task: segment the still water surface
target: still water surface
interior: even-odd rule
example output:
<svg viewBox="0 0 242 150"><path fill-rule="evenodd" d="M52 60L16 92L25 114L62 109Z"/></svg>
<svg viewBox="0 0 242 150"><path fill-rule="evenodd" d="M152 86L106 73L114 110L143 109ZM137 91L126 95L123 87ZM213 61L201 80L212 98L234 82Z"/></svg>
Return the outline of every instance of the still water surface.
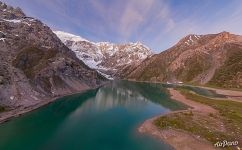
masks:
<svg viewBox="0 0 242 150"><path fill-rule="evenodd" d="M145 120L154 116L166 113L172 111L186 108L182 104L170 99L167 93L167 88L161 84L143 83L139 83L124 81L115 81L96 90L90 90L82 93L64 97L48 105L5 123L0 125L0 150L80 150L158 150L162 149L167 150L172 149L169 146L149 136L140 134L137 131L138 126Z"/></svg>

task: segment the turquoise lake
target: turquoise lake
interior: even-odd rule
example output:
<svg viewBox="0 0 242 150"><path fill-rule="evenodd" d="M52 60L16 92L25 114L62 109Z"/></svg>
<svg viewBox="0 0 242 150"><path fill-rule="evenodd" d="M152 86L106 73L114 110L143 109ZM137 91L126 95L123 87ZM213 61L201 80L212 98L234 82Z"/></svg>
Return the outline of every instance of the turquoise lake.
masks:
<svg viewBox="0 0 242 150"><path fill-rule="evenodd" d="M0 125L0 150L158 150L162 149L167 150L173 149L170 146L149 136L138 133L137 129L145 120L157 115L160 115L174 110L185 109L184 105L171 99L170 98L167 92L167 87L161 84L147 83L138 83L126 81L113 81L113 82L95 90L90 90L79 94L63 97L48 105L9 121Z"/></svg>

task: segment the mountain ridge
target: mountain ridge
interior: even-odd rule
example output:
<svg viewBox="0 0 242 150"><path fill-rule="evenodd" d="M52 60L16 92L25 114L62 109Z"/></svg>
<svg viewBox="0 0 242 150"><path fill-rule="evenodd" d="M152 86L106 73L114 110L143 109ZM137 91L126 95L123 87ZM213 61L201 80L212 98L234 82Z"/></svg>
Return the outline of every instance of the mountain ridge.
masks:
<svg viewBox="0 0 242 150"><path fill-rule="evenodd" d="M176 44L170 48L158 54L154 55L149 59L142 62L139 67L130 73L126 78L127 79L145 81L173 82L178 82L180 81L188 83L195 83L204 85L205 84L210 85L208 84L216 85L222 87L241 87L242 85L240 80L236 83L235 79L231 79L236 75L231 75L229 81L232 83L227 83L223 85L220 85L217 83L212 82L214 77L218 72L219 68L224 64L227 59L232 59L228 57L233 51L237 51L234 53L241 53L242 39L240 35L235 35L228 32L222 32L217 34L212 34L202 35L191 37L193 35L188 35L183 38ZM240 69L237 74L241 73ZM229 50L231 49L238 49L236 50ZM237 78L241 79L240 77Z"/></svg>
<svg viewBox="0 0 242 150"><path fill-rule="evenodd" d="M74 52L73 52L63 44L47 25L43 24L40 20L26 16L20 8L15 8L8 6L4 3L0 3L0 57L1 61L0 68L0 106L13 111L15 108L22 109L29 108L33 106L38 105L56 97L81 91L87 89L94 88L108 81L105 77L101 75L95 70L91 69L75 56Z"/></svg>
<svg viewBox="0 0 242 150"><path fill-rule="evenodd" d="M76 53L77 57L83 61L89 66L94 69L96 69L100 72L101 72L108 75L105 75L110 78L117 77L118 70L119 70L128 66L133 65L140 62L146 58L151 55L153 55L150 48L140 42L119 44L116 44L108 42L99 42L95 43L78 36L61 31L54 31L55 34L61 39L64 44Z"/></svg>

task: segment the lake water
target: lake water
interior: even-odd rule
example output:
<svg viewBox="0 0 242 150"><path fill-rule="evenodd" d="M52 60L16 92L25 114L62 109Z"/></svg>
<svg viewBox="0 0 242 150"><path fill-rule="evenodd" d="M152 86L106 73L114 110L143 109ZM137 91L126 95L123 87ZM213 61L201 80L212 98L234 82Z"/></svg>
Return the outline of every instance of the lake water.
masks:
<svg viewBox="0 0 242 150"><path fill-rule="evenodd" d="M50 104L0 125L0 150L74 150L149 150L172 149L169 146L147 135L139 134L137 130L138 126L147 119L157 115L163 114L172 111L186 108L182 104L170 99L166 89L163 84L139 83L124 81L115 81L96 90L91 90L78 94L61 98Z"/></svg>

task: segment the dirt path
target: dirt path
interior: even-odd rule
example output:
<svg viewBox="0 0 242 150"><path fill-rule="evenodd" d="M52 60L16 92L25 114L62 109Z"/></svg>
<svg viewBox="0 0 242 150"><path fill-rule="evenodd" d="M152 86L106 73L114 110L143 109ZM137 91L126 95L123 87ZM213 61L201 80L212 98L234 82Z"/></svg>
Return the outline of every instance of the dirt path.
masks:
<svg viewBox="0 0 242 150"><path fill-rule="evenodd" d="M171 88L169 89L168 89L171 95L171 98L183 103L193 108L193 110L205 113L218 113L216 112L218 111L213 108L207 105L206 105L196 102L193 101L188 99L179 92Z"/></svg>
<svg viewBox="0 0 242 150"><path fill-rule="evenodd" d="M237 91L222 89L218 89L207 87L201 87L203 88L216 91L217 94L220 94L229 96L233 96L242 97L242 91Z"/></svg>
<svg viewBox="0 0 242 150"><path fill-rule="evenodd" d="M215 91L217 94L225 95L227 97L226 100L230 100L238 102L242 102L242 91L237 91L222 89L218 89L209 87L197 86L198 87L206 89Z"/></svg>
<svg viewBox="0 0 242 150"><path fill-rule="evenodd" d="M167 143L177 150L215 150L215 148L212 144L205 140L200 137L191 134L187 132L175 129L160 129L153 124L154 120L162 116L158 116L153 118L152 118L145 121L138 129L140 133L146 133L151 135ZM183 103L191 107L192 107L192 111L200 113L218 113L217 110L216 110L209 106L199 103L193 101L188 99L180 93L180 92L173 89L169 89L170 95L171 93L171 98ZM177 111L166 114L168 115L174 113L185 112L190 110L183 110L181 111Z"/></svg>

